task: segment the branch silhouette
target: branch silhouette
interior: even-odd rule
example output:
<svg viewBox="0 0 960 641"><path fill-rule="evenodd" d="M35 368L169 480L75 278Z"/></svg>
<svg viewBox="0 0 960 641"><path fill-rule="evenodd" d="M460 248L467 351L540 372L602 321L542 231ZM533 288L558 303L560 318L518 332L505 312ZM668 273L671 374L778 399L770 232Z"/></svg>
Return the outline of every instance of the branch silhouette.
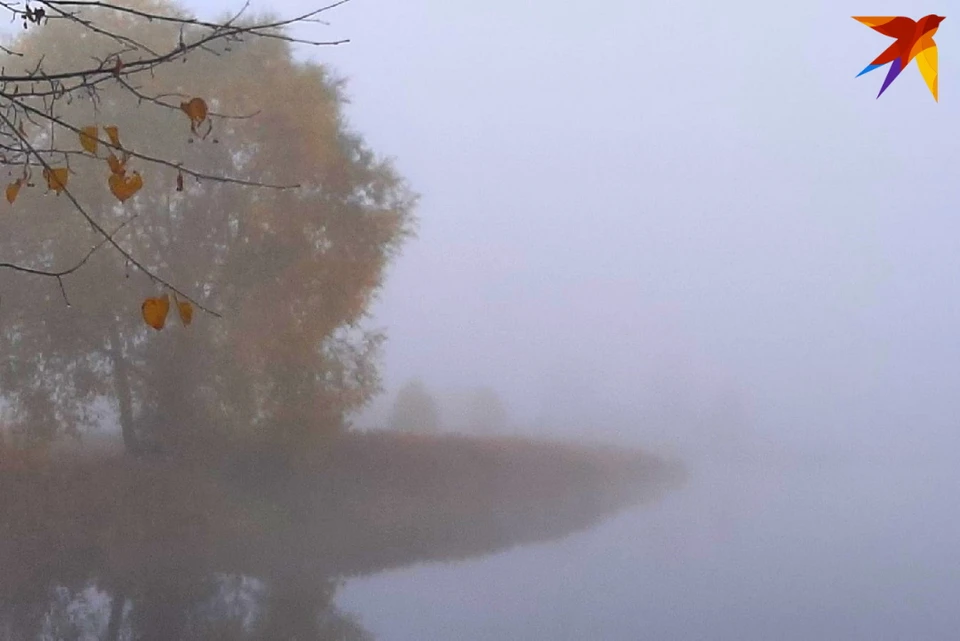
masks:
<svg viewBox="0 0 960 641"><path fill-rule="evenodd" d="M76 210L98 234L102 236L103 242L110 245L124 257L128 262L146 275L153 281L172 291L205 312L219 318L220 314L207 307L163 278L147 267L127 250L120 246L111 234L104 229L86 210L74 195L67 187L63 186L61 191L66 194ZM16 134L27 149L36 157L43 168L49 172L53 172L53 167L38 153L34 151L28 139L20 132L14 128ZM14 127L6 115L0 113L0 120L8 127ZM64 274L52 274L59 280Z"/></svg>
<svg viewBox="0 0 960 641"><path fill-rule="evenodd" d="M137 101L176 111L187 111L195 135L197 120L185 107L193 97L177 92L149 93L135 79L145 73L152 76L156 71L191 54L230 55L232 45L255 37L311 46L334 46L347 43L348 39L323 40L295 37L286 30L301 23L325 23L318 17L351 1L339 0L292 17L257 21L243 18L249 9L249 1L222 23L204 20L174 10L163 12L98 0L40 0L30 4L0 0L0 10L9 12L13 20L22 20L24 28L42 28L51 21L72 23L80 34L84 31L107 42L106 55L96 55L88 65L79 60L74 69L49 69L42 54L22 72L0 67L0 166L22 167L24 178L15 184L17 190L26 181L32 166L51 174L61 158L71 174L70 159L86 155L84 151L57 141L57 131L71 132L105 148L122 154L124 164L129 157L177 171L177 191L181 190L184 175L204 181L275 190L300 189L300 183L285 184L203 171L179 160L120 145L117 139L106 139L71 121L58 110L58 105L88 98L97 108L102 90L114 83ZM136 215L109 231L96 220L65 181L56 191L62 191L76 211L96 233L100 240L76 262L63 269L37 267L8 261L0 261L0 268L56 279L64 299L69 304L63 279L81 269L95 253L107 246L155 282L206 313L219 318L220 314L151 268L118 242L117 235ZM126 22L175 24L176 45L168 48L152 46L128 34L108 18L123 15ZM202 120L209 126L202 137L210 133L214 119L247 120L262 114L259 108L248 114L229 114L207 109L204 102ZM14 45L0 50L15 61L26 57ZM25 122L41 128L41 135L26 135Z"/></svg>

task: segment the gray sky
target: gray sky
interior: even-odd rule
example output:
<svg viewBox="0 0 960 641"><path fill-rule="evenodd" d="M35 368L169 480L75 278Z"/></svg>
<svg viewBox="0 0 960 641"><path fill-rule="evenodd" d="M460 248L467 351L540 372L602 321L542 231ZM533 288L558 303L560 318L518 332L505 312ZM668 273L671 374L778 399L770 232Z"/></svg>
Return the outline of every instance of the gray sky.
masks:
<svg viewBox="0 0 960 641"><path fill-rule="evenodd" d="M311 54L350 78L350 119L378 152L396 157L398 167L422 196L420 236L393 267L377 316L388 329L386 380L392 388L418 374L431 386L490 384L503 393L521 417L535 418L549 390L581 388L585 415L629 417L650 391L653 378L666 376L693 389L733 388L744 398L758 430L773 438L847 447L908 448L953 439L960 396L960 324L957 126L960 85L960 39L946 3L931 3L913 11L948 15L935 39L940 45L940 104L934 102L914 65L877 101L884 71L854 78L890 41L849 17L866 11L862 3L841 1L776 4L752 2L605 3L601 6L541 1L468 3L357 0L327 15L333 24L315 33L351 37L352 44ZM896 16L914 6L875 0L868 11ZM274 4L287 14L314 4L288 1Z"/></svg>

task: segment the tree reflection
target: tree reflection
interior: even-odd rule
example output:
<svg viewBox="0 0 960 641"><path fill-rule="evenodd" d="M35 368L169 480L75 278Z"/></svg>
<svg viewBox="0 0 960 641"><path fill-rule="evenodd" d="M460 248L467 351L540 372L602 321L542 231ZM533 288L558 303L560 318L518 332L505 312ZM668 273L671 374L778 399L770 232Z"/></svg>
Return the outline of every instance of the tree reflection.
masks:
<svg viewBox="0 0 960 641"><path fill-rule="evenodd" d="M203 461L138 461L124 456L64 461L23 469L0 469L0 639L92 640L309 639L371 639L361 626L333 605L338 583L344 578L420 562L469 558L525 543L554 539L591 526L630 505L654 498L683 478L682 470L644 454L520 441L373 433L339 438L292 460L257 448Z"/></svg>
<svg viewBox="0 0 960 641"><path fill-rule="evenodd" d="M0 609L0 636L10 640L108 640L169 641L266 640L366 641L374 638L351 617L339 611L333 603L337 582L329 577L297 576L273 577L263 580L241 575L194 575L184 573L151 576L136 584L109 587L98 581L72 586L50 584L39 590L23 593L18 601L4 603Z"/></svg>

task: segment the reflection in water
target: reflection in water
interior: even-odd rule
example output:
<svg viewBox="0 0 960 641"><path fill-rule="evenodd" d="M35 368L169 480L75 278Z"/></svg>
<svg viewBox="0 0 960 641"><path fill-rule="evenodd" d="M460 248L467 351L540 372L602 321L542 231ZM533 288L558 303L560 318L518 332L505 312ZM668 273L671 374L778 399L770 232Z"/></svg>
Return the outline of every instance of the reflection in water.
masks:
<svg viewBox="0 0 960 641"><path fill-rule="evenodd" d="M3 605L3 639L122 639L159 640L297 639L355 641L373 639L352 618L338 611L332 604L336 582L319 577L277 577L264 581L242 576L205 576L185 572L146 577L140 583L123 586L107 586L95 581L79 586L49 585L37 591L25 591L18 599Z"/></svg>
<svg viewBox="0 0 960 641"><path fill-rule="evenodd" d="M177 639L372 639L358 623L332 604L340 578L423 561L471 557L522 543L559 537L591 525L629 505L653 498L682 478L677 469L645 455L508 441L486 442L455 438L425 440L382 435L346 439L298 462L272 460L263 454L226 456L217 463L136 462L124 458L78 461L26 470L0 470L0 530L0 633L3 639L130 639L166 641Z"/></svg>

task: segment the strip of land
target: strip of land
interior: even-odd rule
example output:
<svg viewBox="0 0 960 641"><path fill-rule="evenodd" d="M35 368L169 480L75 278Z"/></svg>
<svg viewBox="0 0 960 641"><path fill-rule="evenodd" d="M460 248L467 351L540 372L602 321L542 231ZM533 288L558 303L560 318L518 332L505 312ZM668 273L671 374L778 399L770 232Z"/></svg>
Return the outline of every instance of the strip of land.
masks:
<svg viewBox="0 0 960 641"><path fill-rule="evenodd" d="M156 573L243 574L267 580L306 574L325 577L363 574L419 562L473 557L525 543L555 539L590 526L632 505L652 500L685 480L683 467L641 451L534 441L515 438L479 439L456 436L417 436L367 431L338 437L291 457L256 450L236 451L204 461L138 460L117 454L65 457L23 465L0 464L0 598L12 598L29 587L37 589L95 581L128 586Z"/></svg>

